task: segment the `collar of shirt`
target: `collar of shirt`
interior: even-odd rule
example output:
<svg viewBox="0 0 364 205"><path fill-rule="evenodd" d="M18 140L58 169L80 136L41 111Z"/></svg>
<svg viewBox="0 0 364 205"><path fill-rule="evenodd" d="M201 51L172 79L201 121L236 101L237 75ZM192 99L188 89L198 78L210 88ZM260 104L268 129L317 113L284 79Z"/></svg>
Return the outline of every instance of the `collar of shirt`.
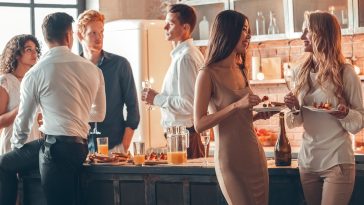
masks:
<svg viewBox="0 0 364 205"><path fill-rule="evenodd" d="M111 57L109 53L104 51L103 49L101 52L101 57L98 63L97 62L97 66L100 68L100 66L104 63L105 59L110 59ZM80 54L81 57L84 57L84 55L82 51Z"/></svg>
<svg viewBox="0 0 364 205"><path fill-rule="evenodd" d="M66 46L57 46L55 47L54 47L50 49L45 53L43 58L48 55L52 55L50 54L54 55L60 52L70 51L70 49Z"/></svg>
<svg viewBox="0 0 364 205"><path fill-rule="evenodd" d="M182 42L172 50L170 56L171 54L172 59L173 58L179 55L187 48L193 46L193 39L191 38L188 39Z"/></svg>

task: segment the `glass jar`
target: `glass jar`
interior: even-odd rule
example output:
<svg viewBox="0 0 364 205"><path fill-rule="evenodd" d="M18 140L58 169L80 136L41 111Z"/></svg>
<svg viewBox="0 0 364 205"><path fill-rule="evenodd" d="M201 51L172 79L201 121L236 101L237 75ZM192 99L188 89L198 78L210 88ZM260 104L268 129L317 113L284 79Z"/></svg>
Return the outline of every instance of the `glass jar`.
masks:
<svg viewBox="0 0 364 205"><path fill-rule="evenodd" d="M167 162L170 164L182 164L186 162L187 162L187 149L189 146L189 132L186 128L185 126L172 126L167 128Z"/></svg>

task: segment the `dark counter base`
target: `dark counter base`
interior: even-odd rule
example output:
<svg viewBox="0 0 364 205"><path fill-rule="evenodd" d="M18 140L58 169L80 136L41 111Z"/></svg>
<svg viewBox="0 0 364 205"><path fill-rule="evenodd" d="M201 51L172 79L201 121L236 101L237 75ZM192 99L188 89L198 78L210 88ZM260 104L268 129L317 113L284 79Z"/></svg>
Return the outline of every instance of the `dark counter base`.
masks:
<svg viewBox="0 0 364 205"><path fill-rule="evenodd" d="M80 181L80 192L77 199L81 204L92 205L156 205L186 205L190 204L195 205L225 205L226 202L218 185L213 167L204 168L206 167L164 166L147 166L143 167L127 166L116 167L110 166L85 166ZM305 204L300 183L298 169L296 168L269 168L270 182L269 205L303 205ZM41 205L45 204L43 195L40 186L39 175L35 173L30 173L22 177L23 181L22 186L24 193L22 197L24 205ZM350 205L360 205L364 204L364 171L358 169L355 188Z"/></svg>

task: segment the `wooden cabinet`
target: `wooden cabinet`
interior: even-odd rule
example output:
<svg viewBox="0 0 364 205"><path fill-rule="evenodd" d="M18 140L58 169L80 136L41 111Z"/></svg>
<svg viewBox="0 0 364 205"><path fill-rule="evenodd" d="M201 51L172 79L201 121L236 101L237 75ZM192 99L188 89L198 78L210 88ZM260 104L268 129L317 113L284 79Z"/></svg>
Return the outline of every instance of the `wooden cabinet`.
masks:
<svg viewBox="0 0 364 205"><path fill-rule="evenodd" d="M364 0L353 0L353 31L354 29L353 33L364 33Z"/></svg>
<svg viewBox="0 0 364 205"><path fill-rule="evenodd" d="M196 166L146 166L142 167L128 166L85 166L81 176L77 197L78 204L87 205L117 205L121 204L134 205L202 205L227 205L218 184L213 166L206 167ZM277 168L269 168L269 205L305 205L298 169L294 167L281 167ZM20 186L21 204L28 205L44 205L46 204L41 186L39 173L34 172L22 174ZM363 205L364 183L364 164L357 164L356 181L353 193L351 198L350 205Z"/></svg>
<svg viewBox="0 0 364 205"><path fill-rule="evenodd" d="M209 24L210 29L217 13L225 9L235 10L243 13L248 16L253 35L252 38L252 42L257 42L269 40L276 40L297 38L301 35L304 12L306 11L321 10L329 11L337 17L342 27L342 33L345 34L364 33L364 0L338 0L326 1L308 0L304 1L300 0L183 0L179 2L190 5L196 9L197 13L197 23L195 31L193 33L196 45L201 46L207 45L207 39L200 39L200 33L199 24L203 19L204 15ZM271 13L274 17L277 31L272 33L268 32L271 22ZM261 26L264 18L265 32L259 33L257 27Z"/></svg>

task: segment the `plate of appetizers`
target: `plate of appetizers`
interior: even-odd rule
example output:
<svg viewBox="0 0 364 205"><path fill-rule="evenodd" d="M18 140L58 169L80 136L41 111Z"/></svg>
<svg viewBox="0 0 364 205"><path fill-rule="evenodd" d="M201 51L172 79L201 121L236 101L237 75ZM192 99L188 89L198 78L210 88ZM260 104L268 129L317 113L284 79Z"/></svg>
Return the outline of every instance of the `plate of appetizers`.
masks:
<svg viewBox="0 0 364 205"><path fill-rule="evenodd" d="M253 108L252 110L256 112L279 112L285 108L285 103L277 102L273 102L269 101L269 97L267 96L263 96L261 104Z"/></svg>
<svg viewBox="0 0 364 205"><path fill-rule="evenodd" d="M326 107L321 108L312 106L303 106L303 107L308 109L314 112L329 113L335 112L338 111L336 108L324 108Z"/></svg>
<svg viewBox="0 0 364 205"><path fill-rule="evenodd" d="M266 103L263 103L263 104L253 108L253 111L258 112L279 112L285 108L286 108L286 107L284 103L276 102L270 102Z"/></svg>
<svg viewBox="0 0 364 205"><path fill-rule="evenodd" d="M278 106L280 107L255 107L254 106L253 111L258 112L279 112L281 111L286 107L282 106Z"/></svg>
<svg viewBox="0 0 364 205"><path fill-rule="evenodd" d="M87 160L85 161L89 163L89 164L96 165L124 165L128 163L127 159L126 157L116 156L117 155L108 156L100 154L95 153L89 155Z"/></svg>

